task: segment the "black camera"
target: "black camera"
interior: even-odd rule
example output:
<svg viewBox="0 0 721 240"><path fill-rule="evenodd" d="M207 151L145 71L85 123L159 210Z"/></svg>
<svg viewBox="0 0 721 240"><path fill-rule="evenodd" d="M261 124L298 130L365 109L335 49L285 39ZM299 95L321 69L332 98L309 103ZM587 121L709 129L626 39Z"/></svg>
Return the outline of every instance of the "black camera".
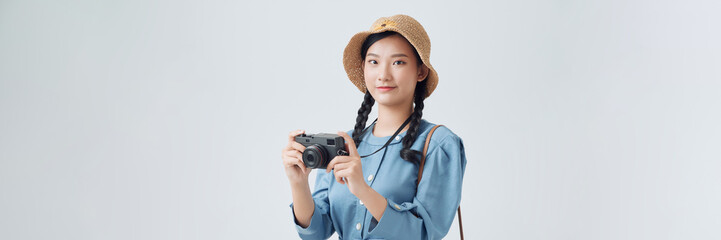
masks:
<svg viewBox="0 0 721 240"><path fill-rule="evenodd" d="M302 134L295 137L295 141L305 146L306 148L303 152L302 156L305 166L311 168L326 168L329 162L337 155L347 156L348 154L345 148L344 138L336 134L322 133L308 135Z"/></svg>

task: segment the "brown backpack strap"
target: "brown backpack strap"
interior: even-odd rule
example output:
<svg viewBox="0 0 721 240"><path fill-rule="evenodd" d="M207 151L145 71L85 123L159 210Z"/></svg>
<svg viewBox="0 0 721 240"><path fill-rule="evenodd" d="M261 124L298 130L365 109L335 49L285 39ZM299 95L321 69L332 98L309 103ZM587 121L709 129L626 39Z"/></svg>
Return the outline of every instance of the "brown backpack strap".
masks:
<svg viewBox="0 0 721 240"><path fill-rule="evenodd" d="M420 164L419 169L417 183L417 187L421 180L425 162L426 156L430 141L432 135L435 130L442 125L435 125L428 134L427 138L426 139ZM460 205L458 208L458 218L459 222L460 236L461 240L465 239L464 238L462 224Z"/></svg>
<svg viewBox="0 0 721 240"><path fill-rule="evenodd" d="M464 239L462 223L461 212L460 206L459 204L458 211L458 215L460 235L460 239L462 240Z"/></svg>

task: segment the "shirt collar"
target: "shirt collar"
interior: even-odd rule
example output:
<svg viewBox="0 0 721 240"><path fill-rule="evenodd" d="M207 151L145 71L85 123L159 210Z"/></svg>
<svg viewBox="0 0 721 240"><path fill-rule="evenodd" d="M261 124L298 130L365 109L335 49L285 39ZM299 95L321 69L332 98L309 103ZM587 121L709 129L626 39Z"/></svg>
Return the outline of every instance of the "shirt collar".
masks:
<svg viewBox="0 0 721 240"><path fill-rule="evenodd" d="M361 144L366 143L370 145L378 146L382 146L389 140L392 135L381 137L374 136L372 132L375 125L375 123L374 123L369 126L367 131L364 135ZM396 144L401 143L403 138L407 134L407 130L400 133L393 139L389 145L393 145ZM426 120L421 119L421 125L423 125L425 121ZM421 129L420 127L419 130Z"/></svg>

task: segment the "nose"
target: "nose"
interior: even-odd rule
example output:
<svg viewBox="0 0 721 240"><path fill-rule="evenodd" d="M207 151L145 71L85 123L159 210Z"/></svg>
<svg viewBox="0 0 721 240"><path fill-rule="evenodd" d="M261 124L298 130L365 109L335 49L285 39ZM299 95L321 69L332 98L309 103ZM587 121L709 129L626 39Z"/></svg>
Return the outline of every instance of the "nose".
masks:
<svg viewBox="0 0 721 240"><path fill-rule="evenodd" d="M377 81L381 82L390 80L391 75L389 71L390 70L388 66L383 65L378 68Z"/></svg>

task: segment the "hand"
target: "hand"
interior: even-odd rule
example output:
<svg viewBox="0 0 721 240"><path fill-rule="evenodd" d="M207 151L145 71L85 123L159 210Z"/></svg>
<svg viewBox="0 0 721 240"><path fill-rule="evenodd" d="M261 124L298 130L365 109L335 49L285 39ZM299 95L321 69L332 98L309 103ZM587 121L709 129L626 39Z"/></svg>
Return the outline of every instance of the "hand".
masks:
<svg viewBox="0 0 721 240"><path fill-rule="evenodd" d="M301 183L308 183L308 176L312 169L306 167L302 160L302 153L305 149L305 146L295 141L295 137L300 134L304 133L304 130L295 130L297 131L290 132L288 138L288 145L282 149L282 163L285 169L286 174L289 180L292 184Z"/></svg>
<svg viewBox="0 0 721 240"><path fill-rule="evenodd" d="M364 189L369 187L364 179L360 155L358 154L357 149L353 140L346 132L338 132L338 134L344 138L345 144L349 154L348 156L337 156L331 160L327 167L326 172L334 171L336 181L342 184L348 184L348 187L351 193L357 196Z"/></svg>

